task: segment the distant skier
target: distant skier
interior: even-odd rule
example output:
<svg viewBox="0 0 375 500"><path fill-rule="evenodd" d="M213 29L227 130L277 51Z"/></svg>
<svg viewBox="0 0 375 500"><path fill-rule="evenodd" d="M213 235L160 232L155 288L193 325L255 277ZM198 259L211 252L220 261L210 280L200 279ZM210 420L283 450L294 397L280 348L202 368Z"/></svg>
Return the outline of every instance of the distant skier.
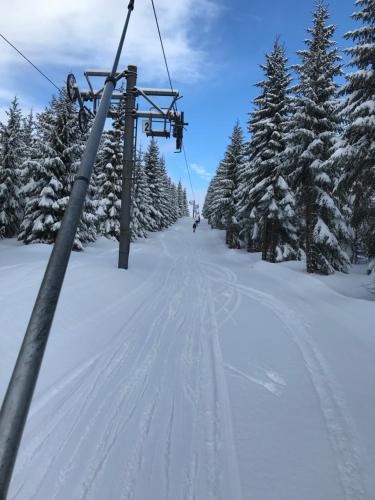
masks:
<svg viewBox="0 0 375 500"><path fill-rule="evenodd" d="M195 232L197 225L195 221L193 224L193 234Z"/></svg>

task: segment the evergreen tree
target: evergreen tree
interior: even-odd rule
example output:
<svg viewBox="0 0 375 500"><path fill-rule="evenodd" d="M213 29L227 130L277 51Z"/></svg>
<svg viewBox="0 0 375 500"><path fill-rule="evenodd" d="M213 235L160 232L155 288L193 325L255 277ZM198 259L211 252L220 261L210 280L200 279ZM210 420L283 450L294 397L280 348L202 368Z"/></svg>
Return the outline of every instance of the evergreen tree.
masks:
<svg viewBox="0 0 375 500"><path fill-rule="evenodd" d="M285 150L285 138L289 107L288 88L291 80L286 67L287 61L284 49L276 38L272 53L266 56L266 63L261 66L265 74L265 79L256 85L262 89L261 95L255 99L257 109L252 112L252 117L249 126L252 136L250 144L251 157L249 163L245 165L247 171L241 173L241 180L248 182L247 199L247 211L253 230L250 236L254 240L253 247L260 240L263 260L274 262L295 258L298 239L295 224L295 202L294 195L289 186L282 156ZM247 193L245 189L241 186L239 191ZM251 179L248 178L251 173Z"/></svg>
<svg viewBox="0 0 375 500"><path fill-rule="evenodd" d="M214 193L214 176L210 181L206 194L203 205L202 212L203 217L207 219L209 224L212 225L211 218L211 207L213 199Z"/></svg>
<svg viewBox="0 0 375 500"><path fill-rule="evenodd" d="M99 223L98 222L97 207L98 209L98 199L97 176L96 177L95 167L91 176L86 196L80 221L77 230L75 240L76 250L83 250L83 244L94 242L97 237ZM81 148L80 157L78 161L74 165L75 168L74 173L74 178L77 173L88 137L89 133L87 132L83 134L79 134L79 140ZM89 122L89 127L92 125Z"/></svg>
<svg viewBox="0 0 375 500"><path fill-rule="evenodd" d="M185 217L189 217L189 209L187 195L186 189L184 187L183 192L183 216Z"/></svg>
<svg viewBox="0 0 375 500"><path fill-rule="evenodd" d="M132 200L131 227L131 231L132 239L143 237L147 237L147 231L155 230L154 221L150 215L151 199L145 171L142 162L142 153L138 152L136 160L135 167Z"/></svg>
<svg viewBox="0 0 375 500"><path fill-rule="evenodd" d="M20 192L20 183L21 165L24 158L25 150L22 138L22 127L21 123L22 117L17 98L15 97L12 102L10 109L6 112L8 120L6 125L1 124L0 133L0 238L5 237L10 238L16 236L18 232L23 210Z"/></svg>
<svg viewBox="0 0 375 500"><path fill-rule="evenodd" d="M216 172L210 183L206 199L208 199L204 205L204 215L208 220L210 225L214 228L221 229L225 229L225 219L227 184L228 186L226 161L225 159L220 162Z"/></svg>
<svg viewBox="0 0 375 500"><path fill-rule="evenodd" d="M184 217L185 215L184 196L184 192L182 186L181 181L178 182L177 191L178 211L178 217Z"/></svg>
<svg viewBox="0 0 375 500"><path fill-rule="evenodd" d="M160 168L161 164L159 150L156 140L151 140L144 156L145 171L149 190L151 198L150 212L150 216L153 222L151 230L161 230L164 226L163 215L161 207L162 203L162 184Z"/></svg>
<svg viewBox="0 0 375 500"><path fill-rule="evenodd" d="M354 228L356 236L356 244L353 257L355 261L360 248L364 246L369 257L375 258L375 109L375 2L371 0L358 0L354 3L360 10L352 15L353 19L363 24L356 29L345 34L345 38L354 42L354 46L345 50L351 58L350 66L356 68L353 72L346 75L346 84L343 91L347 96L341 113L346 123L342 138L335 149L330 162L342 174L338 187L340 192L349 193L352 207L352 213L351 222Z"/></svg>
<svg viewBox="0 0 375 500"><path fill-rule="evenodd" d="M289 161L290 174L297 192L299 204L304 215L304 237L307 271L312 273L317 272L328 274L336 270L347 271L350 259L344 249L344 244L351 235L340 208L340 204L334 194L335 174L327 162L337 134L340 128L340 123L337 113L337 85L334 78L341 73L340 58L332 37L336 27L327 24L328 10L324 3L319 3L313 16L313 27L307 30L312 38L305 40L306 49L298 52L302 61L296 68L300 78L293 104L293 112L290 124L289 143L287 154Z"/></svg>
<svg viewBox="0 0 375 500"><path fill-rule="evenodd" d="M97 214L99 222L99 233L108 238L119 240L120 236L120 219L121 203L122 181L122 172L123 144L121 127L119 121L115 121L113 125L113 129L108 131L105 136L100 152L98 156L97 167L98 173L96 178L97 186L97 195L98 199Z"/></svg>
<svg viewBox="0 0 375 500"><path fill-rule="evenodd" d="M22 140L24 148L24 152L23 159L25 160L29 158L29 151L33 146L35 138L34 135L35 124L34 123L34 118L32 110L31 110L28 116L22 119Z"/></svg>
<svg viewBox="0 0 375 500"><path fill-rule="evenodd" d="M170 180L167 174L165 161L164 157L160 157L158 165L158 177L160 189L159 190L160 195L159 202L159 209L162 215L162 219L161 228L166 228L175 222L174 211L173 209L171 197Z"/></svg>
<svg viewBox="0 0 375 500"><path fill-rule="evenodd" d="M216 219L220 219L220 223L225 227L226 233L226 242L230 248L235 248L239 247L237 222L236 217L236 205L237 203L236 194L238 186L238 180L239 172L244 161L244 142L242 129L237 121L234 128L223 160L218 171L215 186L215 201L211 208L217 212Z"/></svg>
<svg viewBox="0 0 375 500"><path fill-rule="evenodd" d="M49 108L37 116L37 136L31 157L24 165L24 175L28 176L29 181L24 190L27 200L25 208L25 216L22 222L19 238L27 244L32 242L51 243L55 241L69 198L70 193L82 152L83 139L78 127L77 114L74 106L67 97L65 90L61 90L59 98L53 97ZM81 223L82 231L78 230L74 242L73 248L79 250L83 247L85 230L83 225L88 223L84 213Z"/></svg>
<svg viewBox="0 0 375 500"><path fill-rule="evenodd" d="M180 212L178 200L178 192L177 187L171 180L170 182L171 186L170 189L171 197L171 201L173 209L173 214L174 222L176 222L181 216L180 217Z"/></svg>

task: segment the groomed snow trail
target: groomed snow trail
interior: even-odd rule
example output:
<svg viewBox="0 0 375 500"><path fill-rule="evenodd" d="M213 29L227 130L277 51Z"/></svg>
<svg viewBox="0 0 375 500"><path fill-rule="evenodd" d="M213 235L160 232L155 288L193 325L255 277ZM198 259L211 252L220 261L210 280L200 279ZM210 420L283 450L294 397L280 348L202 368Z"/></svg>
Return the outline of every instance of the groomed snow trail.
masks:
<svg viewBox="0 0 375 500"><path fill-rule="evenodd" d="M73 255L20 451L9 497L18 500L129 500L245 500L372 499L375 490L369 467L373 449L362 434L356 415L327 358L312 327L311 304L304 309L293 305L295 290L292 285L272 277L275 266L253 268L250 256L242 252L228 251L222 243L222 233L211 231L204 222L192 233L190 220L185 219L169 230L152 236L151 240L133 245L130 268L127 272L116 270L116 250L111 242L89 249L85 255ZM30 291L36 290L42 267L39 260L1 266L9 282L0 300L10 306L13 296L21 297L21 303L28 303ZM22 287L16 278L26 273L27 278ZM320 295L326 287L320 284Z"/></svg>

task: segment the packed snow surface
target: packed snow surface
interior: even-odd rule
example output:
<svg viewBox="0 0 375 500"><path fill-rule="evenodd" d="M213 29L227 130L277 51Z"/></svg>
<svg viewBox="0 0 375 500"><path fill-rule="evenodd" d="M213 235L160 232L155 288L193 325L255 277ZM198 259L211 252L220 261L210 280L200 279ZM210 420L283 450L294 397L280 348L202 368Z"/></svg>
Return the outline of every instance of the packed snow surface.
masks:
<svg viewBox="0 0 375 500"><path fill-rule="evenodd" d="M374 325L375 301L358 282L358 274L319 278L305 274L302 263L271 264L262 262L259 255L225 248L223 232L212 230L203 221L193 234L190 219L184 219L171 228L132 245L129 271L118 270L116 242L102 239L84 251L72 255L11 484L9 500L117 500L126 499L147 500L212 499L297 500L374 499L375 491L373 468L375 461L375 334ZM11 239L0 241L0 351L0 399L3 397L51 248L45 245L24 246Z"/></svg>

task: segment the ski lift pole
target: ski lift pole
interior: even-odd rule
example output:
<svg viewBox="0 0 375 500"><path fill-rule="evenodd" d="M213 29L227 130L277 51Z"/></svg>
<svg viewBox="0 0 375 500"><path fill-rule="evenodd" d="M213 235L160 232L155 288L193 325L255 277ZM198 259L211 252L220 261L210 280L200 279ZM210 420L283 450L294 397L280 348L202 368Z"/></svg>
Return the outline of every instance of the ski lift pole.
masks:
<svg viewBox="0 0 375 500"><path fill-rule="evenodd" d="M130 0L128 7L128 12L110 76L107 78L102 97L71 193L68 205L50 258L39 291L9 385L0 411L0 500L5 500L8 490L17 454L46 346L57 304L80 218L92 171L116 81L115 77L131 13L134 8L134 0Z"/></svg>
<svg viewBox="0 0 375 500"><path fill-rule="evenodd" d="M119 253L118 268L124 269L128 269L128 264L130 249L131 192L132 176L134 169L133 167L135 159L134 142L134 129L136 118L133 112L135 108L136 94L137 67L133 65L129 65L127 71L127 77L125 111L124 139L123 162L122 185L121 207L120 218L120 232Z"/></svg>

